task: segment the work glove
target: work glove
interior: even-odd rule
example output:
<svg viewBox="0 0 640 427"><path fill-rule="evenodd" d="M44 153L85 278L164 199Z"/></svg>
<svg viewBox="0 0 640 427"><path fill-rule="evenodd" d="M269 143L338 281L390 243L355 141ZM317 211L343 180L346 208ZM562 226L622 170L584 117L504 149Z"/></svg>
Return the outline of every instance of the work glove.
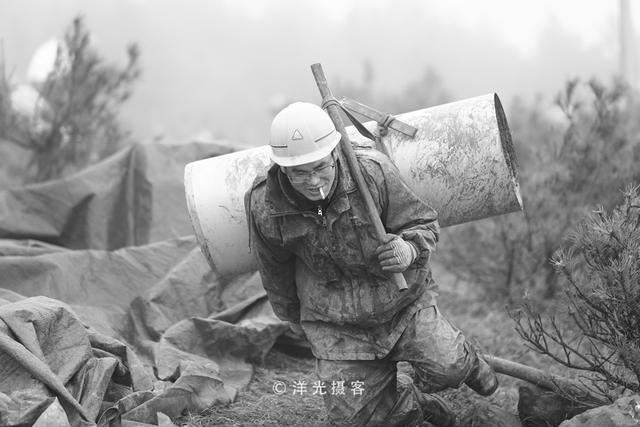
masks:
<svg viewBox="0 0 640 427"><path fill-rule="evenodd" d="M382 270L395 273L403 272L411 265L418 255L418 251L414 245L393 234L386 234L383 239L383 243L375 250Z"/></svg>

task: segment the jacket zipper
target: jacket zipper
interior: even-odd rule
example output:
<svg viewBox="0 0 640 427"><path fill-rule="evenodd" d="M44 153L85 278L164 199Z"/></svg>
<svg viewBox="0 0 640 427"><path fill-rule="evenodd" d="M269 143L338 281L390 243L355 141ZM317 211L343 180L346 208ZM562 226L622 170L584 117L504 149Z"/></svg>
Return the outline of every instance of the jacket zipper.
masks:
<svg viewBox="0 0 640 427"><path fill-rule="evenodd" d="M320 216L322 223L323 226L326 226L326 219L324 215L323 216L322 206L318 204L317 211L318 216Z"/></svg>

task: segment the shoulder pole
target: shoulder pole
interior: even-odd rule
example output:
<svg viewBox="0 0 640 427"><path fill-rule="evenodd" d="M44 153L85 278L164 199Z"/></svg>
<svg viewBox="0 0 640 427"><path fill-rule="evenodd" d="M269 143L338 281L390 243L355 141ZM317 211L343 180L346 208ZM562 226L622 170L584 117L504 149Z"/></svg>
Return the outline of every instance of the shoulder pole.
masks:
<svg viewBox="0 0 640 427"><path fill-rule="evenodd" d="M381 243L386 234L385 230L376 208L372 197L366 184L344 125L339 113L338 101L334 98L328 86L321 64L317 63L310 66L323 100L323 106L326 106L327 111L337 130L341 135L341 139L340 146L347 161L350 172L364 201L370 220L374 226L377 238ZM404 277L401 273L392 273L391 277L401 291L407 289L407 284Z"/></svg>

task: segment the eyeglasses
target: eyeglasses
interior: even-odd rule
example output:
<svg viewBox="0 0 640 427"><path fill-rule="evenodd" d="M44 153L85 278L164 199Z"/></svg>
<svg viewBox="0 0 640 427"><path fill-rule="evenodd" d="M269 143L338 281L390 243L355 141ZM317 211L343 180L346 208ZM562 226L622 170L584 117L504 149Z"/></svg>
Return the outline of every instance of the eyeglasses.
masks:
<svg viewBox="0 0 640 427"><path fill-rule="evenodd" d="M288 170L287 175L292 183L302 183L310 180L313 175L320 177L324 177L335 168L335 163L331 163L333 164L324 165L307 172L306 171Z"/></svg>

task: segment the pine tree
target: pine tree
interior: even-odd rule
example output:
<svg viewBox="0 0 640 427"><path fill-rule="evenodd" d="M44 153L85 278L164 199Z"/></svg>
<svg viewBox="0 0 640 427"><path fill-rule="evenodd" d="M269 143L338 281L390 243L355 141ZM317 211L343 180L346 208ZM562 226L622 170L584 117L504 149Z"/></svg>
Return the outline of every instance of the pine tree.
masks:
<svg viewBox="0 0 640 427"><path fill-rule="evenodd" d="M516 323L516 330L531 348L563 365L586 373L592 388L611 400L625 391L640 392L640 195L637 187L629 187L623 194L624 202L609 214L602 208L597 209L578 226L571 237L571 244L557 253L553 260L553 264L563 278L561 287L566 298L563 306L556 314L542 315L531 301L525 301L520 310L512 311L511 315Z"/></svg>
<svg viewBox="0 0 640 427"><path fill-rule="evenodd" d="M37 117L27 120L12 108L10 100L11 87L3 73L0 87L0 137L29 151L31 156L28 168L30 175L28 181L43 181L60 177L66 174L83 168L115 152L126 140L128 133L121 125L118 116L121 105L130 97L133 84L140 75L138 62L139 52L135 44L130 45L127 50L128 63L122 68L106 63L90 42L90 34L81 17L76 17L67 32L59 48L55 67L42 86L38 88L42 103L35 113Z"/></svg>

